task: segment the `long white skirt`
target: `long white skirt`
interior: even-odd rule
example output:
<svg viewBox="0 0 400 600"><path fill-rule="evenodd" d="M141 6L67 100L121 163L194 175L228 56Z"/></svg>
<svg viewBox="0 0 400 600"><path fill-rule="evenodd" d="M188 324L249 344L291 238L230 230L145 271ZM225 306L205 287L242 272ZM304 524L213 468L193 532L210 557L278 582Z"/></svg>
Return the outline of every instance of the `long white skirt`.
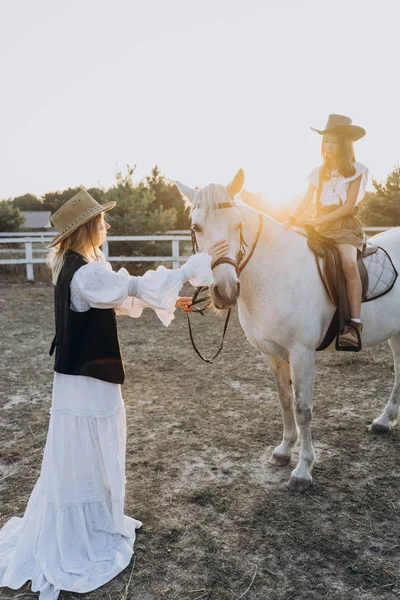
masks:
<svg viewBox="0 0 400 600"><path fill-rule="evenodd" d="M23 518L12 517L0 531L0 586L18 589L28 580L32 580L32 591L40 593L39 600L56 600L61 590L83 593L94 590L112 579L128 565L132 556L136 528L142 526L141 522L124 515L126 428L126 415L119 385L81 376L72 376L55 373L50 423L40 475L30 498Z"/></svg>

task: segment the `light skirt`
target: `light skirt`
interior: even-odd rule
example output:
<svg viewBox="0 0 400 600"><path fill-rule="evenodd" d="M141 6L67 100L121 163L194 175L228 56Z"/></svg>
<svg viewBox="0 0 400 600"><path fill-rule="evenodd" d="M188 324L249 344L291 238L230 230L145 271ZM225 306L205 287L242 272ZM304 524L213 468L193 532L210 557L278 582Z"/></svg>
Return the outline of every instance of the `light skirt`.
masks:
<svg viewBox="0 0 400 600"><path fill-rule="evenodd" d="M31 495L23 518L12 517L0 531L0 585L18 590L27 580L32 580L32 591L40 593L39 600L56 600L61 590L82 593L94 590L112 579L128 565L132 556L136 529L142 525L140 521L124 515L126 428L126 415L119 385L86 377L66 375L55 373L52 404L49 428L40 475Z"/></svg>
<svg viewBox="0 0 400 600"><path fill-rule="evenodd" d="M337 245L345 244L354 246L362 253L366 242L365 232L361 221L357 218L358 208L357 206L353 211L353 213L346 216L330 222L318 227L317 231L322 235ZM322 207L316 216L324 216L337 209L339 205L332 205L330 206Z"/></svg>

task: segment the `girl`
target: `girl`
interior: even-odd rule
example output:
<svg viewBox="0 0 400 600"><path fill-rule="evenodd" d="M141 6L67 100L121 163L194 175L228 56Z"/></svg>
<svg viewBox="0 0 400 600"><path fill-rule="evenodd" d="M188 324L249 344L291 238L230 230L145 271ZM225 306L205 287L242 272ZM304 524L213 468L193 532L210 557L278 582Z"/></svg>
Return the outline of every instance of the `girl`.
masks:
<svg viewBox="0 0 400 600"><path fill-rule="evenodd" d="M368 179L368 169L362 164L355 161L353 142L363 137L366 133L363 128L353 125L351 119L346 116L331 114L324 130L311 129L322 135L322 152L323 165L314 169L308 177L309 187L303 199L284 224L285 229L294 226L312 225L322 235L333 241L337 246L340 255L346 283L351 313L351 322L347 323L344 331L339 338L339 345L359 349L359 335L361 340L362 325L360 317L361 313L362 288L357 263L357 255L364 250L365 236L362 224L356 216L358 211L358 203L363 199ZM317 214L312 220L300 218L311 204L315 195Z"/></svg>
<svg viewBox="0 0 400 600"><path fill-rule="evenodd" d="M140 277L131 277L124 268L115 273L98 248L105 242L108 227L103 214L115 206L115 201L101 206L83 189L59 209L50 219L59 232L50 245L52 249L48 259L55 286L56 335L50 352L55 351L55 370L50 421L40 476L31 495L23 518L11 518L0 532L0 585L16 589L31 579L33 591L39 591L41 600L57 600L61 589L81 593L94 590L113 578L130 563L136 531L142 523L124 514L126 425L121 390L125 375L118 340L115 313L138 317L145 306L152 307L164 325L170 325L176 305L190 311L191 298L178 298L178 293L184 282L189 281L194 285L209 285L212 281L211 262L229 252L229 245L223 241L216 243L210 250L191 257L180 269L171 270L161 267Z"/></svg>

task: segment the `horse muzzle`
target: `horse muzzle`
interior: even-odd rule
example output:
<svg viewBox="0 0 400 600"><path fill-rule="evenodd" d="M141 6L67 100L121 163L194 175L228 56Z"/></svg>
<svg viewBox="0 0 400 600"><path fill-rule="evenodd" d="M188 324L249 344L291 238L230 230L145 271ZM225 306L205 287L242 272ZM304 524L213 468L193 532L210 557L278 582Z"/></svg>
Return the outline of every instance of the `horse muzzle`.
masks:
<svg viewBox="0 0 400 600"><path fill-rule="evenodd" d="M236 305L238 298L240 294L240 282L236 280L235 285L223 284L219 282L214 283L211 287L211 293L214 305L218 309L225 309L232 308Z"/></svg>

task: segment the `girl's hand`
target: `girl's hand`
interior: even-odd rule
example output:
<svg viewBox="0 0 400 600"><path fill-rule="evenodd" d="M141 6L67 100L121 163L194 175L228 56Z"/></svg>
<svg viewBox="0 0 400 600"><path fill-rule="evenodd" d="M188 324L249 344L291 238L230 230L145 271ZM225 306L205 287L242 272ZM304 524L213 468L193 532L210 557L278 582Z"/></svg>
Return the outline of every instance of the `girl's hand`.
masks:
<svg viewBox="0 0 400 600"><path fill-rule="evenodd" d="M316 227L317 223L316 224L315 220L307 219L302 219L297 222L298 226L303 227L309 225L313 227Z"/></svg>
<svg viewBox="0 0 400 600"><path fill-rule="evenodd" d="M217 242L216 242L212 247L208 249L208 253L211 257L212 259L212 263L213 263L218 259L225 256L229 253L230 249L230 244L225 240L221 240Z"/></svg>
<svg viewBox="0 0 400 600"><path fill-rule="evenodd" d="M292 220L288 219L282 223L282 225L285 231L286 231L292 227L294 223L293 222Z"/></svg>
<svg viewBox="0 0 400 600"><path fill-rule="evenodd" d="M175 306L182 309L182 311L186 313L190 313L193 307L192 306L192 298L190 297L179 297L176 302Z"/></svg>
<svg viewBox="0 0 400 600"><path fill-rule="evenodd" d="M289 216L282 224L285 231L293 227L293 226L297 226L299 222L299 220L292 216Z"/></svg>

